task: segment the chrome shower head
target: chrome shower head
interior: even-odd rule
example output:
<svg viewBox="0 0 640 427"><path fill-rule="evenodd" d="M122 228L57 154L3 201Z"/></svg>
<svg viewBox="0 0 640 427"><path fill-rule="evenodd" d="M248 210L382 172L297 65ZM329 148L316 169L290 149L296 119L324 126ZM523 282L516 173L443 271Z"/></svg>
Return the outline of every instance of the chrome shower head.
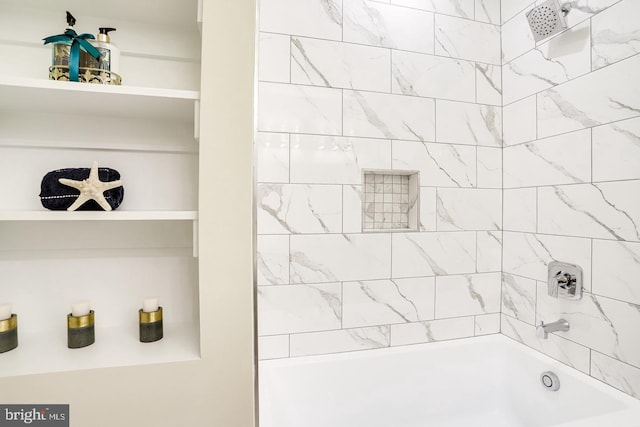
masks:
<svg viewBox="0 0 640 427"><path fill-rule="evenodd" d="M571 3L565 3L560 5L557 0L548 0L536 6L526 14L533 35L536 42L538 42L561 32L568 27L564 17L569 13L571 7Z"/></svg>

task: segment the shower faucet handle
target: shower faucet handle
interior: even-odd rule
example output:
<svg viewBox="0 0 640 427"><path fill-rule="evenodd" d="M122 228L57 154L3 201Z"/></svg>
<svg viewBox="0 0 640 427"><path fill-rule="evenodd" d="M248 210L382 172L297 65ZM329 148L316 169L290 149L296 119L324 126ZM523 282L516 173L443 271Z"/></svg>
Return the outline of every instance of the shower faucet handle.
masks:
<svg viewBox="0 0 640 427"><path fill-rule="evenodd" d="M573 300L581 299L582 295L582 270L579 266L571 264L554 261L548 265L548 295L555 298L561 298Z"/></svg>

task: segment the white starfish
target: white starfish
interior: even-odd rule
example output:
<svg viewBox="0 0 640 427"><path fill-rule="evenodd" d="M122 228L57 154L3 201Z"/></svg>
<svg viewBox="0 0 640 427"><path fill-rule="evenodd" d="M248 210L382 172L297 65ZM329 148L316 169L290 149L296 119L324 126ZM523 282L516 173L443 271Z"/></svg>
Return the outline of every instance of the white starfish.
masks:
<svg viewBox="0 0 640 427"><path fill-rule="evenodd" d="M60 178L58 183L78 189L81 193L76 200L71 206L66 209L69 211L74 211L84 204L86 202L90 200L94 200L106 211L112 211L111 205L110 205L105 198L103 193L108 190L121 186L123 181L119 180L108 182L104 182L100 181L98 171L98 165L96 161L94 161L91 168L89 178L81 181L77 181L65 178Z"/></svg>

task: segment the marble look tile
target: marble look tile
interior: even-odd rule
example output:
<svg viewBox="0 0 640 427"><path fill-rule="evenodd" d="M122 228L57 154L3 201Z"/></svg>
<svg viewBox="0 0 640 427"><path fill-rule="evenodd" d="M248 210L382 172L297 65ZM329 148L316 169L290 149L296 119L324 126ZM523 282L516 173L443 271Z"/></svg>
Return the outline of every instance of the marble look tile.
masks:
<svg viewBox="0 0 640 427"><path fill-rule="evenodd" d="M439 341L448 340L473 336L475 326L474 317L465 317L403 324L391 325L391 346L395 346Z"/></svg>
<svg viewBox="0 0 640 427"><path fill-rule="evenodd" d="M435 14L435 54L496 65L501 65L500 44L500 26L443 15Z"/></svg>
<svg viewBox="0 0 640 427"><path fill-rule="evenodd" d="M589 373L589 358L590 352L588 348L558 336L554 334L550 334L547 340L538 339L536 335L536 327L503 314L501 325L501 333L509 337L549 356L567 365L575 368L587 374Z"/></svg>
<svg viewBox="0 0 640 427"><path fill-rule="evenodd" d="M537 286L535 280L525 278L506 273L504 273L502 279L503 279L502 288L502 307L501 312L531 325L536 325L536 321L535 317L536 311L536 300Z"/></svg>
<svg viewBox="0 0 640 427"><path fill-rule="evenodd" d="M475 336L494 334L500 333L500 313L489 314L479 315L475 316Z"/></svg>
<svg viewBox="0 0 640 427"><path fill-rule="evenodd" d="M640 179L640 117L607 125L592 128L593 148L593 182L602 181L632 179Z"/></svg>
<svg viewBox="0 0 640 427"><path fill-rule="evenodd" d="M448 187L476 187L476 147L445 144L435 144L400 141L393 141L393 156L392 163L394 169L419 170L421 186Z"/></svg>
<svg viewBox="0 0 640 427"><path fill-rule="evenodd" d="M341 325L341 283L327 283L319 285L292 285L259 287L258 292L258 335L273 335L333 329L339 329Z"/></svg>
<svg viewBox="0 0 640 427"><path fill-rule="evenodd" d="M323 40L298 37L291 37L291 82L310 85L386 92L390 92L391 52L387 49Z"/></svg>
<svg viewBox="0 0 640 427"><path fill-rule="evenodd" d="M497 148L477 147L477 186L480 188L487 188L502 189L502 177L503 173L502 166L502 149Z"/></svg>
<svg viewBox="0 0 640 427"><path fill-rule="evenodd" d="M274 336L266 336L258 338L258 352L259 360L265 360L283 358L289 357L289 335L276 335Z"/></svg>
<svg viewBox="0 0 640 427"><path fill-rule="evenodd" d="M506 0L501 2L501 11L502 23L504 23L511 19L524 9L533 4L536 0Z"/></svg>
<svg viewBox="0 0 640 427"><path fill-rule="evenodd" d="M475 67L476 71L476 101L481 104L486 104L498 106L502 106L502 67L488 64L476 63Z"/></svg>
<svg viewBox="0 0 640 427"><path fill-rule="evenodd" d="M637 196L640 192L640 181L622 181L617 182L563 186L540 188L538 192L538 232L578 236L608 239L640 241L640 204Z"/></svg>
<svg viewBox="0 0 640 427"><path fill-rule="evenodd" d="M393 4L429 11L471 19L474 19L474 4L473 0L452 0L448 1L430 0L391 0L390 3Z"/></svg>
<svg viewBox="0 0 640 427"><path fill-rule="evenodd" d="M402 51L392 51L392 64L393 76L392 87L393 93L425 97L439 98L475 102L475 70L473 62Z"/></svg>
<svg viewBox="0 0 640 427"><path fill-rule="evenodd" d="M291 283L312 283L338 281L350 281L389 278L391 270L391 237L387 234L350 234L348 235L292 235L290 242Z"/></svg>
<svg viewBox="0 0 640 427"><path fill-rule="evenodd" d="M258 131L306 133L337 135L342 132L342 95L339 89L322 88L263 82L258 85Z"/></svg>
<svg viewBox="0 0 640 427"><path fill-rule="evenodd" d="M489 23L496 25L501 25L501 0L475 0L475 20L477 21Z"/></svg>
<svg viewBox="0 0 640 427"><path fill-rule="evenodd" d="M259 9L260 13L259 20L261 31L298 35L328 39L341 40L342 34L342 0L261 0Z"/></svg>
<svg viewBox="0 0 640 427"><path fill-rule="evenodd" d="M352 91L344 90L344 134L348 136L373 137L422 141L433 141L435 137L435 100L410 96Z"/></svg>
<svg viewBox="0 0 640 427"><path fill-rule="evenodd" d="M392 255L392 278L410 277L439 276L454 274L474 273L476 269L476 237L474 232L434 232L429 233L394 233L392 237L393 250Z"/></svg>
<svg viewBox="0 0 640 427"><path fill-rule="evenodd" d="M350 328L429 320L434 318L434 293L435 279L431 277L420 278L350 282L343 283L343 328Z"/></svg>
<svg viewBox="0 0 640 427"><path fill-rule="evenodd" d="M420 187L420 197L419 201L420 203L419 212L420 218L419 231L436 231L437 214L436 193L436 188L424 187Z"/></svg>
<svg viewBox="0 0 640 427"><path fill-rule="evenodd" d="M266 184L258 184L256 196L258 232L264 234L313 233L342 233L342 187L335 185Z"/></svg>
<svg viewBox="0 0 640 427"><path fill-rule="evenodd" d="M504 229L509 231L536 232L537 222L537 192L536 188L524 188L520 189L507 189L503 191L504 203Z"/></svg>
<svg viewBox="0 0 640 427"><path fill-rule="evenodd" d="M502 232L498 231L478 231L476 236L477 240L477 272L498 272L502 270Z"/></svg>
<svg viewBox="0 0 640 427"><path fill-rule="evenodd" d="M436 120L436 141L441 142L498 147L502 147L502 113L500 107L450 101L436 100L437 111Z"/></svg>
<svg viewBox="0 0 640 427"><path fill-rule="evenodd" d="M304 135L293 134L291 138L291 183L360 184L362 179L362 169L391 169L391 140L376 139Z"/></svg>
<svg viewBox="0 0 640 427"><path fill-rule="evenodd" d="M537 136L536 110L537 106L536 96L532 96L503 107L504 139L504 145L507 146L529 141L535 140Z"/></svg>
<svg viewBox="0 0 640 427"><path fill-rule="evenodd" d="M640 369L594 351L591 351L591 376L600 380L640 400Z"/></svg>
<svg viewBox="0 0 640 427"><path fill-rule="evenodd" d="M590 26L588 21L571 29L504 65L503 70L503 99L506 104L555 86L588 73L591 71L590 46Z"/></svg>
<svg viewBox="0 0 640 427"><path fill-rule="evenodd" d="M502 27L503 36L502 40L503 44L503 58L505 63L510 61L533 48L535 43L528 24L526 13L533 8L533 2L529 2L521 11L517 13L507 22ZM572 0L572 9L566 18L569 30L587 20L595 14L620 1L621 0ZM535 2L540 4L543 0L539 0ZM556 35L554 38L561 37Z"/></svg>
<svg viewBox="0 0 640 427"><path fill-rule="evenodd" d="M547 283L539 283L537 296L538 300L537 311L537 321L554 321L561 318L567 319L571 327L569 331L553 333L570 340L640 368L640 342L637 338L640 325L640 306L586 293L581 300L571 301L557 299L547 296Z"/></svg>
<svg viewBox="0 0 640 427"><path fill-rule="evenodd" d="M581 266L583 270L584 286L586 290L591 289L591 239L508 232L503 232L504 273L510 273L547 283L548 265L550 261L560 261L567 262Z"/></svg>
<svg viewBox="0 0 640 427"><path fill-rule="evenodd" d="M433 13L424 11L363 0L344 0L344 18L343 41L375 46L427 53L434 53Z"/></svg>
<svg viewBox="0 0 640 427"><path fill-rule="evenodd" d="M256 138L256 176L257 182L276 182L285 183L289 181L289 134L258 132Z"/></svg>
<svg viewBox="0 0 640 427"><path fill-rule="evenodd" d="M634 55L640 52L640 25L637 18L640 14L640 3L633 0L624 0L600 13L592 18L592 61L594 70Z"/></svg>
<svg viewBox="0 0 640 427"><path fill-rule="evenodd" d="M286 83L290 82L290 37L286 35L267 33L261 32L259 35L259 58L258 77L259 81L281 82Z"/></svg>
<svg viewBox="0 0 640 427"><path fill-rule="evenodd" d="M285 235L257 235L257 282L258 286L267 285L289 284L289 237Z"/></svg>
<svg viewBox="0 0 640 427"><path fill-rule="evenodd" d="M438 188L437 193L437 231L488 230L500 230L502 222L502 190L493 189Z"/></svg>
<svg viewBox="0 0 640 427"><path fill-rule="evenodd" d="M532 8L533 2L528 1L531 7L521 8L513 17L503 24L501 28L502 58L503 64L510 62L521 55L529 51L535 47L535 42L525 13Z"/></svg>
<svg viewBox="0 0 640 427"><path fill-rule="evenodd" d="M640 116L640 81L637 76L640 65L640 55L628 59L598 70L580 78L548 90L537 95L538 99L537 111L538 115L538 136L543 137L604 124L619 120Z"/></svg>
<svg viewBox="0 0 640 427"><path fill-rule="evenodd" d="M567 22L569 29L604 11L611 6L621 1L622 0L572 0L572 11L567 16ZM539 2L543 0L538 0Z"/></svg>
<svg viewBox="0 0 640 427"><path fill-rule="evenodd" d="M640 277L640 243L623 242L600 240L593 240L593 293L604 296L640 305L640 286L638 286L638 277Z"/></svg>
<svg viewBox="0 0 640 427"><path fill-rule="evenodd" d="M500 312L501 284L500 273L483 273L458 276L442 276L436 278L435 307L435 317L439 319Z"/></svg>
<svg viewBox="0 0 640 427"><path fill-rule="evenodd" d="M589 129L548 138L510 147L504 148L504 187L509 188L591 182L591 133Z"/></svg>
<svg viewBox="0 0 640 427"><path fill-rule="evenodd" d="M347 329L291 335L291 348L290 352L292 357L335 353L388 347L390 342L390 330L388 326L378 326L365 328Z"/></svg>
<svg viewBox="0 0 640 427"><path fill-rule="evenodd" d="M343 191L343 233L351 234L356 233L362 233L362 221L363 197L362 186L350 185L346 185L342 187Z"/></svg>

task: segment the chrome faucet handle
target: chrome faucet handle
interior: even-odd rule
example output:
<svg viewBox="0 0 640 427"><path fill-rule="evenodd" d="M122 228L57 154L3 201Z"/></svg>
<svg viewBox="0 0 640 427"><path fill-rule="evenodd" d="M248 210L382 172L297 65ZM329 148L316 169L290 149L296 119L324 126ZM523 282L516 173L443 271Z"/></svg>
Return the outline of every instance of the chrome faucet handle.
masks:
<svg viewBox="0 0 640 427"><path fill-rule="evenodd" d="M536 327L536 336L540 339L548 339L548 333L545 329L545 327L544 322L540 322L542 323Z"/></svg>
<svg viewBox="0 0 640 427"><path fill-rule="evenodd" d="M582 295L582 269L578 266L561 262L554 261L548 264L548 295L555 298L560 298L574 300L580 299Z"/></svg>

